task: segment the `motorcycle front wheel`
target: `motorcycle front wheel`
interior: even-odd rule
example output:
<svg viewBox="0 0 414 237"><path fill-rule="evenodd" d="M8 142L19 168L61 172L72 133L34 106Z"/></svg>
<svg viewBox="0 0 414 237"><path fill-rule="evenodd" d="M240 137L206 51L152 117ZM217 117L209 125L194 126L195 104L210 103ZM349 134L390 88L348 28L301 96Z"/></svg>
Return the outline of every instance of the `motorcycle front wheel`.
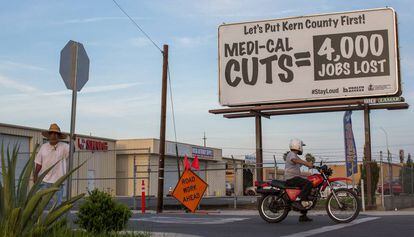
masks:
<svg viewBox="0 0 414 237"><path fill-rule="evenodd" d="M258 204L258 208L261 218L270 223L277 223L285 219L288 214L289 210L289 208L287 202L281 197L279 197L275 195L268 194L266 195L262 195L262 196Z"/></svg>
<svg viewBox="0 0 414 237"><path fill-rule="evenodd" d="M341 189L337 189L332 191L332 193L328 196L326 204L326 210L330 218L334 221L338 223L347 223L353 221L359 214L361 207L360 201L356 193L351 190L347 189Z"/></svg>

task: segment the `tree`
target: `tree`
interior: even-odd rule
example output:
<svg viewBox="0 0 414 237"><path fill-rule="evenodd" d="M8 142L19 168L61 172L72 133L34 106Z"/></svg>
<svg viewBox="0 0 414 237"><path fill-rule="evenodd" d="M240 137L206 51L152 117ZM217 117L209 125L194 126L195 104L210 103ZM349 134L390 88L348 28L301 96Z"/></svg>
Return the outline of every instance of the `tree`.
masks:
<svg viewBox="0 0 414 237"><path fill-rule="evenodd" d="M44 171L33 185L29 187L30 177L35 168L34 163L36 152L32 152L29 158L25 162L24 167L21 171L19 179L15 179L16 175L16 168L19 152L19 146L16 144L11 152L8 148L5 153L3 143L0 149L1 178L0 187L0 236L14 237L27 236L44 236L53 232L55 228L61 227L64 223L60 218L70 211L76 201L82 198L86 194L81 194L70 199L58 205L55 201L51 208L47 206L51 201L58 190L66 179L82 166L86 161L67 173L56 181L50 188L41 189L41 184L44 178L56 165L56 163ZM36 145L34 151L38 150Z"/></svg>
<svg viewBox="0 0 414 237"><path fill-rule="evenodd" d="M305 160L308 162L313 163L315 163L315 158L311 153L307 153L305 156Z"/></svg>
<svg viewBox="0 0 414 237"><path fill-rule="evenodd" d="M283 156L283 160L286 161L287 156L290 151L288 151L284 153Z"/></svg>
<svg viewBox="0 0 414 237"><path fill-rule="evenodd" d="M412 167L413 165L413 160L411 159L411 155L412 154L408 153L406 162L407 164L408 165Z"/></svg>
<svg viewBox="0 0 414 237"><path fill-rule="evenodd" d="M402 149L400 149L399 152L400 163L404 163L404 150Z"/></svg>
<svg viewBox="0 0 414 237"><path fill-rule="evenodd" d="M371 204L375 204L375 193L376 191L379 178L380 169L376 161L373 161L367 164L361 165L361 179L365 180L364 181L364 189L367 193L366 171L366 166L369 165L371 169L371 199L373 203ZM361 182L360 180L359 186L361 189Z"/></svg>
<svg viewBox="0 0 414 237"><path fill-rule="evenodd" d="M414 168L412 159L410 154L408 154L406 162L406 164L403 164L403 166L400 171L399 177L403 187L403 192L408 193L412 193L414 190Z"/></svg>
<svg viewBox="0 0 414 237"><path fill-rule="evenodd" d="M413 173L413 169L411 165L405 164L404 164L400 171L399 176L401 184L403 188L403 193L412 193L414 190Z"/></svg>

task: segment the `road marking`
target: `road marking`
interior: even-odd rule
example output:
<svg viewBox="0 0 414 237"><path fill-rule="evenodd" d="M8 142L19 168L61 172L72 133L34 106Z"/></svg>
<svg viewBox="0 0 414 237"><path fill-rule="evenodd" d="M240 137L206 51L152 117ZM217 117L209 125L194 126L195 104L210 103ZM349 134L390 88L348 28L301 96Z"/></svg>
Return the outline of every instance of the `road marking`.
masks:
<svg viewBox="0 0 414 237"><path fill-rule="evenodd" d="M170 217L144 217L142 218L130 218L130 221L142 221L158 223L167 224L225 224L245 220L250 218L192 218Z"/></svg>
<svg viewBox="0 0 414 237"><path fill-rule="evenodd" d="M331 226L326 226L311 230L297 233L289 235L283 236L281 237L303 237L310 236L318 234L325 233L329 231L335 230L348 227L362 223L370 221L381 218L379 217L367 217L365 218L357 219L350 223L333 225Z"/></svg>
<svg viewBox="0 0 414 237"><path fill-rule="evenodd" d="M151 237L202 237L198 235L183 234L181 233L162 232L154 232L156 233L151 232Z"/></svg>
<svg viewBox="0 0 414 237"><path fill-rule="evenodd" d="M150 233L151 237L202 237L198 235L185 234L181 233L163 232L152 232ZM138 231L121 231L118 233L123 234L129 234L127 235L139 234L137 235L142 234L146 232Z"/></svg>

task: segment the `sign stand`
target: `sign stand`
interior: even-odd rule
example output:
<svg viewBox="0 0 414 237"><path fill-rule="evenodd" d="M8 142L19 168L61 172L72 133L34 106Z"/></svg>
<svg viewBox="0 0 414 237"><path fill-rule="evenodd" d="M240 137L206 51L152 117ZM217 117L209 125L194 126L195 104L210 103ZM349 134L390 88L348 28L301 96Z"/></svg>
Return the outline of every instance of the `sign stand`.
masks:
<svg viewBox="0 0 414 237"><path fill-rule="evenodd" d="M71 124L70 127L70 138L69 159L68 163L67 172L73 169L73 156L75 151L74 136L75 132L76 114L77 92L81 90L88 80L89 78L89 66L90 62L86 52L82 44L74 41L70 40L61 51L60 56L60 63L59 72L67 88L68 89L72 90ZM72 190L72 176L70 175L67 180L66 193L66 198L69 199L71 198Z"/></svg>
<svg viewBox="0 0 414 237"><path fill-rule="evenodd" d="M364 112L365 138L365 151L366 163L367 163L371 162L371 144L370 121L369 111L373 109L382 109L393 110L408 109L409 106L401 97L400 102L380 103L376 103L370 104L365 102L375 102L375 100L368 101L352 99L353 100L336 100L328 101L308 102L276 104L252 106L235 107L211 110L208 112L215 114L223 114L223 117L231 119L238 118L243 118L254 117L256 122L256 139L257 165L258 163L257 171L260 171L259 164L262 165L262 161L260 161L258 155L260 155L262 151L262 134L260 117L264 117L269 118L270 116L300 114L314 113L337 112L352 110L352 111L363 110ZM372 206L371 189L371 179L367 177L367 183L368 206ZM370 167L366 164L367 172L367 176L370 177ZM264 178L258 174L257 179Z"/></svg>
<svg viewBox="0 0 414 237"><path fill-rule="evenodd" d="M76 115L77 92L77 66L78 48L78 44L76 43L72 45L72 66L73 70L72 79L72 100L71 115L70 136L69 158L68 165L68 171L69 171L74 168L73 167L73 157L75 148L74 145L74 139L73 139L75 131ZM67 197L68 201L71 197L72 191L72 178L71 174L68 178L67 183Z"/></svg>
<svg viewBox="0 0 414 237"><path fill-rule="evenodd" d="M208 184L192 171L189 169L184 171L177 183L172 194L172 196L178 200L178 201L192 212L194 213L198 207L202 199L207 188Z"/></svg>
<svg viewBox="0 0 414 237"><path fill-rule="evenodd" d="M371 172L371 140L370 119L370 113L369 106L365 104L364 113L364 126L365 134L365 159L366 171L367 195L367 199L368 203L367 208L373 207L374 203L372 199L372 190L371 185L372 187Z"/></svg>
<svg viewBox="0 0 414 237"><path fill-rule="evenodd" d="M397 17L394 9L390 8L375 9L284 18L278 19L236 23L220 25L218 29L219 101L222 106L230 106L226 109L209 110L214 114L223 114L225 118L240 118L255 117L257 171L257 180L262 181L263 154L261 117L269 118L270 116L359 110L364 112L365 138L364 163L367 173L367 184L368 206L372 206L371 152L370 109L407 109L409 105L398 99L388 99L402 94L399 64ZM381 21L381 25L376 24Z"/></svg>

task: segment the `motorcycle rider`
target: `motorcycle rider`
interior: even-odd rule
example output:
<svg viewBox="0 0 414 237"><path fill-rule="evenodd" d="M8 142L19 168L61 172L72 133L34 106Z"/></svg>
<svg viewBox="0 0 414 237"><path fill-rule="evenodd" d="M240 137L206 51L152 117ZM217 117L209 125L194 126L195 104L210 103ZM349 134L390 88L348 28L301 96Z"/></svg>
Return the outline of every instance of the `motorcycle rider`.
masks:
<svg viewBox="0 0 414 237"><path fill-rule="evenodd" d="M313 221L307 215L307 211L301 202L307 203L305 202L310 200L307 199L312 188L312 183L301 175L300 167L303 165L312 168L314 167L312 163L301 159L298 155L303 155L303 146L305 146L302 140L296 139L292 139L289 146L291 151L286 155L285 171L285 175L286 185L292 187L299 187L302 189L300 194L297 199L292 205L299 209L302 215L299 217L299 221L302 222Z"/></svg>

